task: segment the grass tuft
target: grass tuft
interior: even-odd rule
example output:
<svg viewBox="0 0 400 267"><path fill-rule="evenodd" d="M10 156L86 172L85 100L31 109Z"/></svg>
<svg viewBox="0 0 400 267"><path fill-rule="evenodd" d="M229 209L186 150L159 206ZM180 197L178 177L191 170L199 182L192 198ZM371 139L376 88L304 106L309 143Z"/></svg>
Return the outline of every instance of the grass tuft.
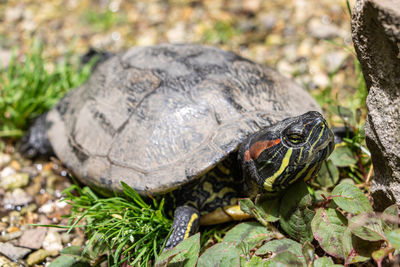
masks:
<svg viewBox="0 0 400 267"><path fill-rule="evenodd" d="M108 252L108 260L110 266L120 266L123 262L127 262L130 266L146 266L150 265L151 261L157 257L169 232L172 222L167 217L164 212L164 200L158 202L154 199L152 205L147 203L130 187L123 183L123 189L126 198L119 197L103 198L98 197L90 188L86 187L82 189L78 186L74 185L65 190L66 200L72 207L72 211L70 217L70 230L83 224L88 241L83 254L92 254L87 250L96 251L95 256Z"/></svg>
<svg viewBox="0 0 400 267"><path fill-rule="evenodd" d="M94 60L82 67L80 63L68 53L63 60L53 65L48 64L43 55L43 47L37 40L26 55L16 57L16 49L14 49L12 58L7 68L3 68L0 61L0 137L14 138L18 138L22 136L24 131L33 119L48 110L70 89L82 84L89 77Z"/></svg>

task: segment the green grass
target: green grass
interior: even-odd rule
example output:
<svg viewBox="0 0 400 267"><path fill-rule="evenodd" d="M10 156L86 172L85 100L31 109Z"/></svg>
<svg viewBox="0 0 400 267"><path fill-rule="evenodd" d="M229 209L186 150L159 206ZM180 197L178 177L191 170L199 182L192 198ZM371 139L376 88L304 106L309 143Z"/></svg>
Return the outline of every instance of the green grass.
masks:
<svg viewBox="0 0 400 267"><path fill-rule="evenodd" d="M219 44L226 43L234 37L240 34L239 30L235 28L235 26L232 21L216 21L211 28L208 28L204 33L203 40L205 43L214 44Z"/></svg>
<svg viewBox="0 0 400 267"><path fill-rule="evenodd" d="M54 64L49 64L43 54L43 49L39 42L35 42L28 54L16 57L16 48L14 54L7 68L0 68L0 137L14 138L18 138L22 136L25 130L34 118L50 109L70 88L74 88L82 83L89 77L91 70L92 62L82 67L77 59L67 54L63 60Z"/></svg>
<svg viewBox="0 0 400 267"><path fill-rule="evenodd" d="M87 10L83 15L83 19L84 23L92 26L95 30L99 32L103 32L109 30L113 27L117 25L122 23L126 23L126 17L123 13L119 12L112 12L111 10L107 9L105 11L101 11Z"/></svg>
<svg viewBox="0 0 400 267"><path fill-rule="evenodd" d="M155 200L150 204L146 203L134 190L123 184L125 198L120 197L102 198L98 197L92 190L87 187L81 188L75 185L65 190L67 196L66 200L72 207L72 211L70 216L71 228L84 226L85 232L89 241L86 245L83 254L89 255L94 254L97 256L107 252L109 266L119 266L126 261L133 266L148 266L157 257L163 246L164 241L168 235L172 222L164 213L164 200L159 202Z"/></svg>

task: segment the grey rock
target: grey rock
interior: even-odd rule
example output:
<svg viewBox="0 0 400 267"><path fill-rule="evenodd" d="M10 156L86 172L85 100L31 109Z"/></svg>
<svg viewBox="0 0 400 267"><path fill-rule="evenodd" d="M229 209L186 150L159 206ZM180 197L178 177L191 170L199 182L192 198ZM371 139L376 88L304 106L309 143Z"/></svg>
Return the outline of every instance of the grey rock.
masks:
<svg viewBox="0 0 400 267"><path fill-rule="evenodd" d="M6 190L24 187L24 186L28 185L29 181L29 174L23 173L17 173L15 174L6 176L2 178L0 182L0 186L1 186Z"/></svg>
<svg viewBox="0 0 400 267"><path fill-rule="evenodd" d="M58 232L54 231L49 231L46 236L42 244L43 248L49 251L61 251L63 247L62 244L61 236Z"/></svg>
<svg viewBox="0 0 400 267"><path fill-rule="evenodd" d="M1 169L7 165L11 160L11 156L9 154L1 153L0 151L0 169ZM2 65L7 64L9 64L8 63L4 61L2 53L3 53L1 49L0 50L0 70L2 67Z"/></svg>
<svg viewBox="0 0 400 267"><path fill-rule="evenodd" d="M321 19L316 18L312 18L308 24L308 31L311 36L318 39L332 39L336 37L341 36L343 35L343 31L337 26L329 22L325 22Z"/></svg>
<svg viewBox="0 0 400 267"><path fill-rule="evenodd" d="M22 235L22 231L17 231L15 232L8 233L1 235L0 236L0 242L7 242L20 237Z"/></svg>
<svg viewBox="0 0 400 267"><path fill-rule="evenodd" d="M31 265L37 264L44 261L47 257L52 256L57 256L59 252L55 251L50 251L42 249L41 249L34 252L29 255L26 261L27 261L28 265L33 266Z"/></svg>
<svg viewBox="0 0 400 267"><path fill-rule="evenodd" d="M15 261L20 259L26 256L31 250L27 248L23 248L15 246L9 243L6 243L0 242L0 253L4 255L10 259Z"/></svg>
<svg viewBox="0 0 400 267"><path fill-rule="evenodd" d="M5 257L4 256L0 256L0 266L3 267L17 267L21 266L16 263L12 262Z"/></svg>
<svg viewBox="0 0 400 267"><path fill-rule="evenodd" d="M19 246L25 247L33 249L40 249L45 238L47 231L47 229L42 227L35 227L37 228L27 230L25 231L19 240Z"/></svg>
<svg viewBox="0 0 400 267"><path fill-rule="evenodd" d="M400 204L400 79L400 0L358 0L355 5L352 20L352 36L355 47L369 91L367 99L368 114L365 129L367 145L371 152L375 175L372 181L371 191L376 209L381 210L393 203Z"/></svg>
<svg viewBox="0 0 400 267"><path fill-rule="evenodd" d="M262 28L266 30L271 30L276 26L277 20L274 14L266 13L262 14L261 13L258 17L259 22L261 27Z"/></svg>
<svg viewBox="0 0 400 267"><path fill-rule="evenodd" d="M324 54L323 59L324 65L326 70L330 73L337 71L340 68L347 57L348 55L349 54L343 51L334 51L326 54Z"/></svg>
<svg viewBox="0 0 400 267"><path fill-rule="evenodd" d="M1 170L0 175L0 179L4 179L3 178L8 176L13 175L16 173L16 170L13 168L9 166L5 167L5 168Z"/></svg>
<svg viewBox="0 0 400 267"><path fill-rule="evenodd" d="M12 209L16 206L20 206L28 204L32 202L33 201L33 197L20 188L16 188L18 189L15 189L11 192L7 192L5 195L3 202L4 206L8 209Z"/></svg>

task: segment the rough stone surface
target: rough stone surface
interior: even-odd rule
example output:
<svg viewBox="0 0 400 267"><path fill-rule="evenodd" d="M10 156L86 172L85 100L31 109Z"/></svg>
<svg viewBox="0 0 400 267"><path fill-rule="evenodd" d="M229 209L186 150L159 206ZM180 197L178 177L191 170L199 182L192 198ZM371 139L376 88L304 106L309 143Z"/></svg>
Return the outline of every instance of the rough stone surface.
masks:
<svg viewBox="0 0 400 267"><path fill-rule="evenodd" d="M47 257L51 256L55 256L59 253L56 251L50 251L43 249L41 249L34 252L29 255L26 261L27 261L28 265L33 266L31 265L37 264L44 261L46 258Z"/></svg>
<svg viewBox="0 0 400 267"><path fill-rule="evenodd" d="M17 247L9 243L6 243L0 242L0 253L15 261L20 259L22 258L30 252L32 250L25 248Z"/></svg>
<svg viewBox="0 0 400 267"><path fill-rule="evenodd" d="M4 256L0 256L0 266L5 267L17 267L21 266L16 263L12 262L5 257Z"/></svg>
<svg viewBox="0 0 400 267"><path fill-rule="evenodd" d="M40 249L45 238L47 231L47 229L42 227L38 227L38 228L31 229L24 231L24 232L19 241L19 246L25 247L33 249Z"/></svg>
<svg viewBox="0 0 400 267"><path fill-rule="evenodd" d="M6 193L3 201L4 201L4 206L7 208L11 209L16 206L19 206L26 205L32 202L33 201L33 197L20 188L18 188L10 192L8 192Z"/></svg>
<svg viewBox="0 0 400 267"><path fill-rule="evenodd" d="M371 152L375 176L372 182L371 190L375 207L379 210L395 202L400 207L400 78L400 0L358 0L355 5L352 20L352 35L355 47L369 91L367 99L368 115L365 129L367 145Z"/></svg>
<svg viewBox="0 0 400 267"><path fill-rule="evenodd" d="M2 187L6 190L24 187L24 186L28 185L29 181L29 175L25 173L15 173L17 174L10 175L3 178L2 179L0 182L0 186Z"/></svg>
<svg viewBox="0 0 400 267"><path fill-rule="evenodd" d="M54 231L49 231L46 236L42 244L43 248L49 251L61 251L63 247L62 244L61 236L58 232Z"/></svg>

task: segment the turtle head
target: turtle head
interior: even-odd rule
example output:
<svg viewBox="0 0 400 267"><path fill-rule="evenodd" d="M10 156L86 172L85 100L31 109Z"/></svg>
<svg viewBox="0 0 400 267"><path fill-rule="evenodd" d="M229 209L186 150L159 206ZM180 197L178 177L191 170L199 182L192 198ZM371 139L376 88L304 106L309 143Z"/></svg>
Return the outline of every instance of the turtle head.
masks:
<svg viewBox="0 0 400 267"><path fill-rule="evenodd" d="M291 184L299 179L308 180L317 174L323 161L330 155L334 148L334 136L327 123L320 113L312 111L296 117L291 117L263 129L246 138L239 151L239 159L242 163L243 171L249 186L249 191L255 191L253 187L262 188L267 192L274 193L286 188Z"/></svg>

